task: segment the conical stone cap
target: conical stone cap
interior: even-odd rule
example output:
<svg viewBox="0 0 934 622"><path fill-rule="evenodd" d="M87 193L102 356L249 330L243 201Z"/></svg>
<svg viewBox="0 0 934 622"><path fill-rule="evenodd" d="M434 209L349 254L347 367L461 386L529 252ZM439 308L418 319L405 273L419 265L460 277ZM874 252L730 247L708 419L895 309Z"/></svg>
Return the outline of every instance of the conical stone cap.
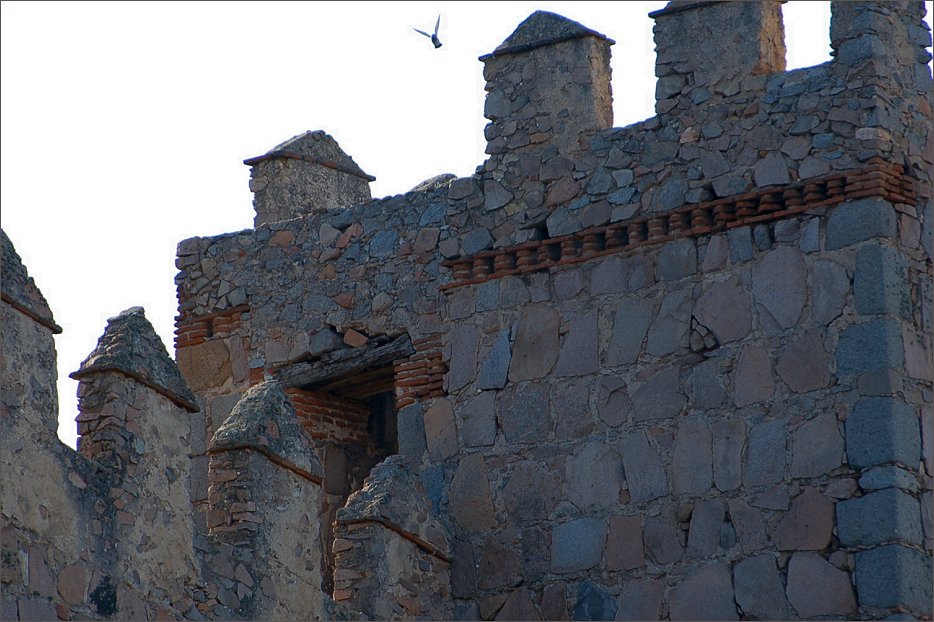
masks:
<svg viewBox="0 0 934 622"><path fill-rule="evenodd" d="M557 14L545 11L536 11L523 21L509 37L490 54L480 57L481 62L497 56L524 52L539 47L556 44L565 41L589 36L606 40L611 44L616 43L604 35L579 23Z"/></svg>
<svg viewBox="0 0 934 622"><path fill-rule="evenodd" d="M264 155L245 160L244 163L251 166L265 160L280 157L301 159L363 178L373 182L376 178L364 172L348 154L342 149L334 138L322 130L303 132L276 146Z"/></svg>
<svg viewBox="0 0 934 622"><path fill-rule="evenodd" d="M3 300L43 325L51 329L54 334L62 333L62 329L55 322L49 305L34 281L29 275L21 259L4 230L0 229L0 242L2 253L0 257L0 290Z"/></svg>
<svg viewBox="0 0 934 622"><path fill-rule="evenodd" d="M269 380L251 387L236 404L227 418L216 431L212 439L210 451L216 451L246 448L254 448L276 459L285 461L291 467L295 467L320 480L323 470L311 444L310 438L300 423L288 398L277 381Z"/></svg>
<svg viewBox="0 0 934 622"><path fill-rule="evenodd" d="M450 558L452 554L450 538L446 529L430 509L431 505L423 485L407 464L403 456L393 454L374 467L366 479L362 489L351 494L345 506L337 510L337 519L345 524L372 521L394 526L417 537L443 558Z"/></svg>
<svg viewBox="0 0 934 622"><path fill-rule="evenodd" d="M176 364L169 356L162 341L146 318L142 307L132 307L109 319L107 326L96 347L80 366L79 370L69 375L72 379L80 380L97 373L117 371L129 376L161 393L180 406L192 412L199 410L195 396L188 387Z"/></svg>

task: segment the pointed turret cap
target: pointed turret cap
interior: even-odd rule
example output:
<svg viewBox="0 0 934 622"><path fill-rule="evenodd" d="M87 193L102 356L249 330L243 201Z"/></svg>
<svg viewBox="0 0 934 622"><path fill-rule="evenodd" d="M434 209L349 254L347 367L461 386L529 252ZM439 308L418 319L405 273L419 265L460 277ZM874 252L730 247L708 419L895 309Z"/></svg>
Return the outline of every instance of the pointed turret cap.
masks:
<svg viewBox="0 0 934 622"><path fill-rule="evenodd" d="M493 57L524 52L539 47L556 44L565 41L585 37L596 37L606 40L612 45L615 41L598 32L588 28L579 23L557 14L545 11L536 11L523 21L510 36L491 53L480 57L480 61L485 61Z"/></svg>
<svg viewBox="0 0 934 622"><path fill-rule="evenodd" d="M15 308L51 330L55 334L61 333L62 329L55 322L49 306L46 300L27 271L7 234L0 228L0 235L2 246L2 255L0 255L0 294L3 300Z"/></svg>
<svg viewBox="0 0 934 622"><path fill-rule="evenodd" d="M279 158L301 159L372 181L376 178L364 172L354 161L351 156L344 152L333 137L321 130L307 131L288 140L278 145L263 155L245 160L244 164L251 166L268 159Z"/></svg>
<svg viewBox="0 0 934 622"><path fill-rule="evenodd" d="M345 524L371 521L397 527L397 531L410 534L418 538L423 546L442 558L450 560L452 555L450 538L446 529L436 516L437 512L430 511L432 505L421 482L401 455L392 455L374 467L366 479L362 489L353 493L344 506L337 511L337 519Z"/></svg>
<svg viewBox="0 0 934 622"><path fill-rule="evenodd" d="M283 461L320 483L323 470L312 446L311 440L299 421L289 400L278 381L271 380L262 382L250 388L241 398L214 434L209 451L215 451L248 448L256 449L278 461Z"/></svg>
<svg viewBox="0 0 934 622"><path fill-rule="evenodd" d="M70 374L71 379L80 380L95 374L110 371L117 371L131 377L164 395L178 405L192 412L199 410L194 396L180 373L176 364L169 356L162 341L146 318L142 307L132 307L109 319L107 326L94 351L86 358L77 371Z"/></svg>

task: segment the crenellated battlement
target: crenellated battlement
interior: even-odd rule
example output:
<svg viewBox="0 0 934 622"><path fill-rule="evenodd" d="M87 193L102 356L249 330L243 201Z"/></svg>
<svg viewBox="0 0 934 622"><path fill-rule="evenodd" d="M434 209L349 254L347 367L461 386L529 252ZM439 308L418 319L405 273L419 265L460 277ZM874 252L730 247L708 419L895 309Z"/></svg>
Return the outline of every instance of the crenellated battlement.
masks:
<svg viewBox="0 0 934 622"><path fill-rule="evenodd" d="M325 132L306 132L249 161L256 216L254 229L179 242L175 362L160 352L140 309L116 316L81 370L81 454L65 453L46 430L54 409L54 320L4 235L3 416L12 433L3 437L4 614L205 619L886 619L903 614L930 620L934 454L934 221L931 41L921 2L831 2L831 62L786 72L781 1L679 1L652 14L657 52L656 115L626 127L612 127L610 38L557 14L536 11L482 61L484 65L487 158L470 177L438 176L397 197L370 198L369 177ZM27 468L35 466L49 485L35 487Z"/></svg>

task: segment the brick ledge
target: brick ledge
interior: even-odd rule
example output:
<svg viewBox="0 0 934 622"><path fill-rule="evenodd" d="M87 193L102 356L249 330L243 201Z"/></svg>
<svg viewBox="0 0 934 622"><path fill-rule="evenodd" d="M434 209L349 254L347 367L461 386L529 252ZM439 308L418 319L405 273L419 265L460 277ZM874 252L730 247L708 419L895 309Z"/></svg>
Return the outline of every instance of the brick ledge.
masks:
<svg viewBox="0 0 934 622"><path fill-rule="evenodd" d="M539 271L553 266L577 263L595 258L678 239L720 232L732 228L777 220L818 208L831 207L844 201L870 197L880 197L892 203L915 204L915 184L900 165L887 162L881 158L872 158L864 168L835 173L693 205L689 205L661 214L640 217L584 230L564 236L481 252L469 257L445 261L442 265L452 269L454 280L439 287L441 291L480 283L502 277Z"/></svg>

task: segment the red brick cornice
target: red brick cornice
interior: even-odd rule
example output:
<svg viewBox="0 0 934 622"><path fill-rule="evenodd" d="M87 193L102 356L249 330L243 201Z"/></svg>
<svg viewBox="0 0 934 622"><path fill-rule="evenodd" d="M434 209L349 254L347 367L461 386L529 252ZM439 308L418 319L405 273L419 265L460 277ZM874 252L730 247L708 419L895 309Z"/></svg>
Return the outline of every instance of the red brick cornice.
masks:
<svg viewBox="0 0 934 622"><path fill-rule="evenodd" d="M839 172L702 203L689 205L664 213L641 217L592 228L561 237L529 242L447 261L441 264L453 270L453 281L439 287L443 291L507 276L544 270L552 266L577 263L598 257L687 237L696 237L737 227L778 220L818 208L830 207L845 201L868 197L880 197L892 203L915 204L915 188L913 180L906 176L901 165L889 163L880 158L873 158L861 169Z"/></svg>

